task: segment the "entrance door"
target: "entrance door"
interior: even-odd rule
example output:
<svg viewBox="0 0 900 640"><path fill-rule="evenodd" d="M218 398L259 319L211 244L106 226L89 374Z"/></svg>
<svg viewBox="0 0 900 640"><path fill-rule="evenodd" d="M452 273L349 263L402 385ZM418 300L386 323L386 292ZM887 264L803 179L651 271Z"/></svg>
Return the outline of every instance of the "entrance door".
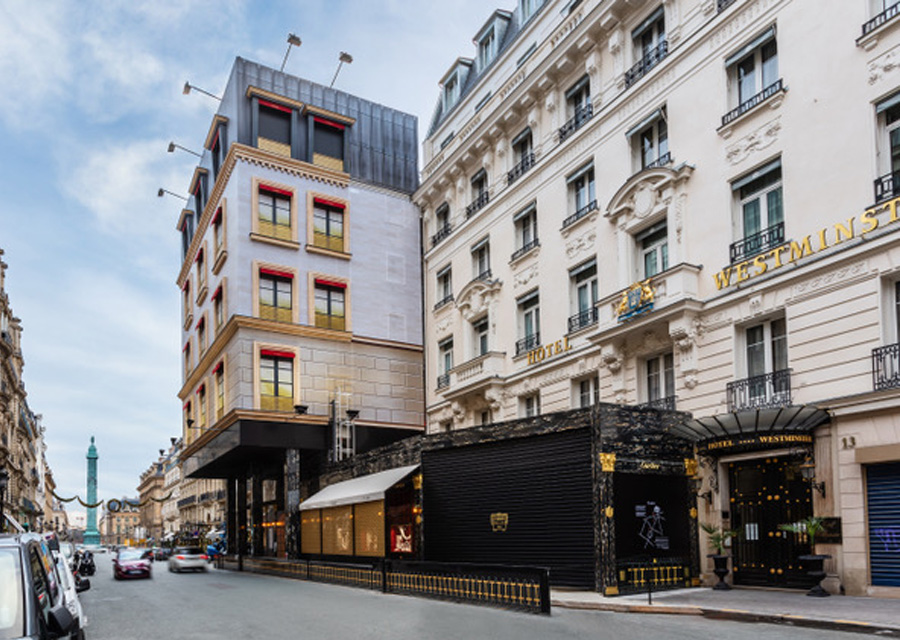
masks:
<svg viewBox="0 0 900 640"><path fill-rule="evenodd" d="M797 468L798 459L785 456L729 463L731 525L740 532L733 542L734 583L738 585L772 586L805 588L809 586L805 568L800 567L798 556L810 553L810 549L805 537L779 531L779 525L798 521L812 515L811 489Z"/></svg>

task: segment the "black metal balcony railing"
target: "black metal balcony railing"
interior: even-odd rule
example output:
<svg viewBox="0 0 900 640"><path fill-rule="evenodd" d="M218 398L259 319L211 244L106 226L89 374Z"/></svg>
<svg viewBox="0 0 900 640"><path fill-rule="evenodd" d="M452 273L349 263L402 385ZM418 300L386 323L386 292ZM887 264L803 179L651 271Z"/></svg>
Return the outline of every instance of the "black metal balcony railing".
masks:
<svg viewBox="0 0 900 640"><path fill-rule="evenodd" d="M485 206L489 201L489 191L482 191L473 201L473 202L466 207L466 216L469 217Z"/></svg>
<svg viewBox="0 0 900 640"><path fill-rule="evenodd" d="M862 25L862 36L866 35L888 21L900 14L900 4L894 4Z"/></svg>
<svg viewBox="0 0 900 640"><path fill-rule="evenodd" d="M431 238L432 247L436 245L444 239L449 236L452 231L452 226L449 224L444 224Z"/></svg>
<svg viewBox="0 0 900 640"><path fill-rule="evenodd" d="M540 245L540 241L536 238L524 245L513 253L511 257L511 261L513 261L529 252L534 248Z"/></svg>
<svg viewBox="0 0 900 640"><path fill-rule="evenodd" d="M453 301L454 300L454 296L451 292L433 306L435 310Z"/></svg>
<svg viewBox="0 0 900 640"><path fill-rule="evenodd" d="M559 142L561 143L569 137L589 120L590 120L593 114L591 102L579 107L575 110L574 116L561 127L558 132Z"/></svg>
<svg viewBox="0 0 900 640"><path fill-rule="evenodd" d="M666 152L658 157L655 161L648 163L642 170L646 170L666 166L672 162L671 152Z"/></svg>
<svg viewBox="0 0 900 640"><path fill-rule="evenodd" d="M737 0L717 0L717 12L721 12L728 8L732 4Z"/></svg>
<svg viewBox="0 0 900 640"><path fill-rule="evenodd" d="M649 400L642 404L643 407L657 409L675 411L676 407L677 396L672 395L672 396L663 397L651 400Z"/></svg>
<svg viewBox="0 0 900 640"><path fill-rule="evenodd" d="M473 282L478 281L490 280L492 276L492 272L490 268L487 268L479 273L473 278Z"/></svg>
<svg viewBox="0 0 900 640"><path fill-rule="evenodd" d="M875 391L890 389L900 387L900 343L873 349L872 356L873 387Z"/></svg>
<svg viewBox="0 0 900 640"><path fill-rule="evenodd" d="M896 171L880 177L874 181L875 197L876 204L893 198L900 195L900 171Z"/></svg>
<svg viewBox="0 0 900 640"><path fill-rule="evenodd" d="M181 499L177 502L178 509L194 504L196 501L196 495L192 495Z"/></svg>
<svg viewBox="0 0 900 640"><path fill-rule="evenodd" d="M532 151L531 153L525 154L522 158L507 174L507 185L511 184L528 171L535 163L535 155Z"/></svg>
<svg viewBox="0 0 900 640"><path fill-rule="evenodd" d="M779 79L726 114L722 118L722 126L726 125L748 111L752 109L773 95L782 90L783 80Z"/></svg>
<svg viewBox="0 0 900 640"><path fill-rule="evenodd" d="M224 490L218 490L216 493L216 500L224 500L226 496L226 491Z"/></svg>
<svg viewBox="0 0 900 640"><path fill-rule="evenodd" d="M437 379L437 389L443 389L449 386L450 382L450 373L446 373L441 375Z"/></svg>
<svg viewBox="0 0 900 640"><path fill-rule="evenodd" d="M592 307L570 316L568 320L568 332L571 333L594 324L598 322L599 315L596 307Z"/></svg>
<svg viewBox="0 0 900 640"><path fill-rule="evenodd" d="M657 65L661 60L665 58L668 52L668 40L664 40L652 49L625 73L625 82L626 88L631 86L645 75Z"/></svg>
<svg viewBox="0 0 900 640"><path fill-rule="evenodd" d="M211 492L205 492L200 495L200 502L203 503L211 501L213 498L213 493Z"/></svg>
<svg viewBox="0 0 900 640"><path fill-rule="evenodd" d="M562 227L564 229L587 215L598 208L597 201L593 199L592 201L583 206L573 214L564 219Z"/></svg>
<svg viewBox="0 0 900 640"><path fill-rule="evenodd" d="M791 401L790 368L731 382L727 384L726 392L729 411L738 411L748 409L776 408L789 405Z"/></svg>
<svg viewBox="0 0 900 640"><path fill-rule="evenodd" d="M730 245L730 260L732 264L778 246L784 243L784 223L780 222L761 231L746 237Z"/></svg>
<svg viewBox="0 0 900 640"><path fill-rule="evenodd" d="M520 339L516 343L516 356L520 355L538 347L540 344L540 332L536 332L532 334Z"/></svg>

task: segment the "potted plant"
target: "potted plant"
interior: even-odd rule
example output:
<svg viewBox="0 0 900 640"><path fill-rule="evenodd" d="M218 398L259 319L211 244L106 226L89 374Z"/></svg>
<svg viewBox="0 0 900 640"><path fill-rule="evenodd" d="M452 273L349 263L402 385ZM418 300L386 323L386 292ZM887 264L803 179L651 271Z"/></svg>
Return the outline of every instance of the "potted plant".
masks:
<svg viewBox="0 0 900 640"><path fill-rule="evenodd" d="M729 573L728 564L728 556L724 552L724 548L730 539L734 538L738 535L738 531L729 529L725 529L705 522L701 527L708 536L709 547L717 552L706 556L713 559L714 563L714 574L719 578L719 582L713 586L713 590L728 590L732 588L725 581L725 576Z"/></svg>
<svg viewBox="0 0 900 640"><path fill-rule="evenodd" d="M814 580L814 585L806 595L815 597L826 597L830 595L820 584L826 574L824 570L824 560L830 558L830 555L815 554L815 537L824 530L824 518L816 516L810 516L799 521L780 525L780 530L797 534L807 534L810 544L811 554L799 556L799 560L808 567L807 573Z"/></svg>

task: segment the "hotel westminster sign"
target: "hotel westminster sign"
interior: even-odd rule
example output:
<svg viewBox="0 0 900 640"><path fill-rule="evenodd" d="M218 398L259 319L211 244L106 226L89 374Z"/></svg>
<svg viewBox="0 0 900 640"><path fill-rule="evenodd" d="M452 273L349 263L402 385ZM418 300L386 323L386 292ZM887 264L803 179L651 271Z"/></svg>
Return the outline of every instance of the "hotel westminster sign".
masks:
<svg viewBox="0 0 900 640"><path fill-rule="evenodd" d="M743 261L726 267L713 275L718 290L738 285L751 279L793 263L803 258L854 239L863 237L879 228L900 222L900 196L865 210L857 217L852 215L844 222L838 222L800 240L788 242ZM888 213L887 220L879 219L878 215Z"/></svg>
<svg viewBox="0 0 900 640"><path fill-rule="evenodd" d="M753 433L721 438L710 441L698 443L697 447L698 452L714 454L747 450L759 450L763 449L799 446L799 447L810 446L813 442L813 435L805 433Z"/></svg>

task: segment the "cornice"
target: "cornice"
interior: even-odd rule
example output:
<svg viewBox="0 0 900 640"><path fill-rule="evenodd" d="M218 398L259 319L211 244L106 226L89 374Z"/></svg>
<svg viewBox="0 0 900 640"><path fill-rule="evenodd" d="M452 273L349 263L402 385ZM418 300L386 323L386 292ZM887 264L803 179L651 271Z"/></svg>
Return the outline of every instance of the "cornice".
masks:
<svg viewBox="0 0 900 640"><path fill-rule="evenodd" d="M275 103L293 107L299 110L303 110L305 103L284 96L249 84L246 91L246 96L249 98L256 97L270 100Z"/></svg>
<svg viewBox="0 0 900 640"><path fill-rule="evenodd" d="M204 148L209 150L214 136L217 130L219 125L228 123L230 120L226 117L218 114L214 116L206 137L204 143Z"/></svg>

